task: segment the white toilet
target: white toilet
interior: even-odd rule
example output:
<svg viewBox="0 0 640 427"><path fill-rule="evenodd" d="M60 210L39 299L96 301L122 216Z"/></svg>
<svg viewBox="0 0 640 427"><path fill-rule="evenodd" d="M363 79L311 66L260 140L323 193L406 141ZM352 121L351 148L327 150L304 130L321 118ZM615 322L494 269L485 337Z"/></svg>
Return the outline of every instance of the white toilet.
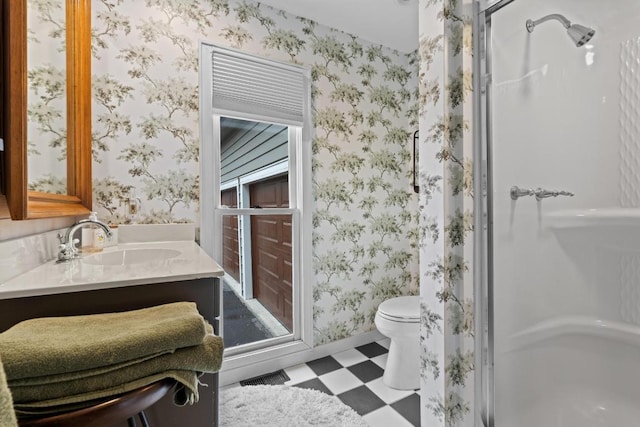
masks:
<svg viewBox="0 0 640 427"><path fill-rule="evenodd" d="M378 308L375 318L375 324L380 333L390 338L390 347L382 382L391 388L405 390L416 389L420 388L419 363L420 304L419 296L402 296L383 301Z"/></svg>

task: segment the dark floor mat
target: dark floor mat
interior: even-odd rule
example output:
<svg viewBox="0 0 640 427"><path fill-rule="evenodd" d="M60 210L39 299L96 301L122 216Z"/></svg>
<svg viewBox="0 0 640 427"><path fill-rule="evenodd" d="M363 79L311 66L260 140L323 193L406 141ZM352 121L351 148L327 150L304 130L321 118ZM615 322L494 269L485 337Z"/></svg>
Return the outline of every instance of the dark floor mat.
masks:
<svg viewBox="0 0 640 427"><path fill-rule="evenodd" d="M257 385L281 385L290 380L287 374L283 370L279 370L271 373L249 379L242 381L240 381L240 385L244 386Z"/></svg>

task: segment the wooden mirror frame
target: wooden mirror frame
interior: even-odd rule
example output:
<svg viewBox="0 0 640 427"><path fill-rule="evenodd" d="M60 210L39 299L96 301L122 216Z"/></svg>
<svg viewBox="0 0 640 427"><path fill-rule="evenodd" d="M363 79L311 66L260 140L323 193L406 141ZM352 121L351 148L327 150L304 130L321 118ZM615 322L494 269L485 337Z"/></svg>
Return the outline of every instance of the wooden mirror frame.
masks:
<svg viewBox="0 0 640 427"><path fill-rule="evenodd" d="M85 215L89 213L92 205L91 104L91 0L66 0L67 125L67 195L28 191L27 152L27 0L2 0L2 8L4 48L4 96L3 109L6 164L6 196L11 218L15 220Z"/></svg>

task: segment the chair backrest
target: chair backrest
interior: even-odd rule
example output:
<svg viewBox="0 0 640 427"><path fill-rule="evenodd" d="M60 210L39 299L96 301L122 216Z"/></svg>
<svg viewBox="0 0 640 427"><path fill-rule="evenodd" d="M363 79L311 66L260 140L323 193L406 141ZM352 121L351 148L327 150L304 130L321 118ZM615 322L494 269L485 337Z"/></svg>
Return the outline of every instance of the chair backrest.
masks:
<svg viewBox="0 0 640 427"><path fill-rule="evenodd" d="M86 426L99 427L107 427L126 420L138 414L152 405L162 398L175 384L174 379L164 379L121 395L101 400L89 407L40 418L27 418L19 420L19 427L45 427L50 426L63 427L82 427Z"/></svg>

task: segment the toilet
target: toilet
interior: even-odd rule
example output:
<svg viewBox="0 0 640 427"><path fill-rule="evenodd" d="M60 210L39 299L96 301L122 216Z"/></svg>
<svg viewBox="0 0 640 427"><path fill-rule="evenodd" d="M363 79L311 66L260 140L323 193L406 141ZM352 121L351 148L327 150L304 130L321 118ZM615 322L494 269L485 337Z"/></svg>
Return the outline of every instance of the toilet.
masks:
<svg viewBox="0 0 640 427"><path fill-rule="evenodd" d="M407 390L420 388L419 363L420 304L419 296L403 296L386 300L379 305L375 318L375 324L379 332L390 339L390 345L383 377L384 384L394 389Z"/></svg>

